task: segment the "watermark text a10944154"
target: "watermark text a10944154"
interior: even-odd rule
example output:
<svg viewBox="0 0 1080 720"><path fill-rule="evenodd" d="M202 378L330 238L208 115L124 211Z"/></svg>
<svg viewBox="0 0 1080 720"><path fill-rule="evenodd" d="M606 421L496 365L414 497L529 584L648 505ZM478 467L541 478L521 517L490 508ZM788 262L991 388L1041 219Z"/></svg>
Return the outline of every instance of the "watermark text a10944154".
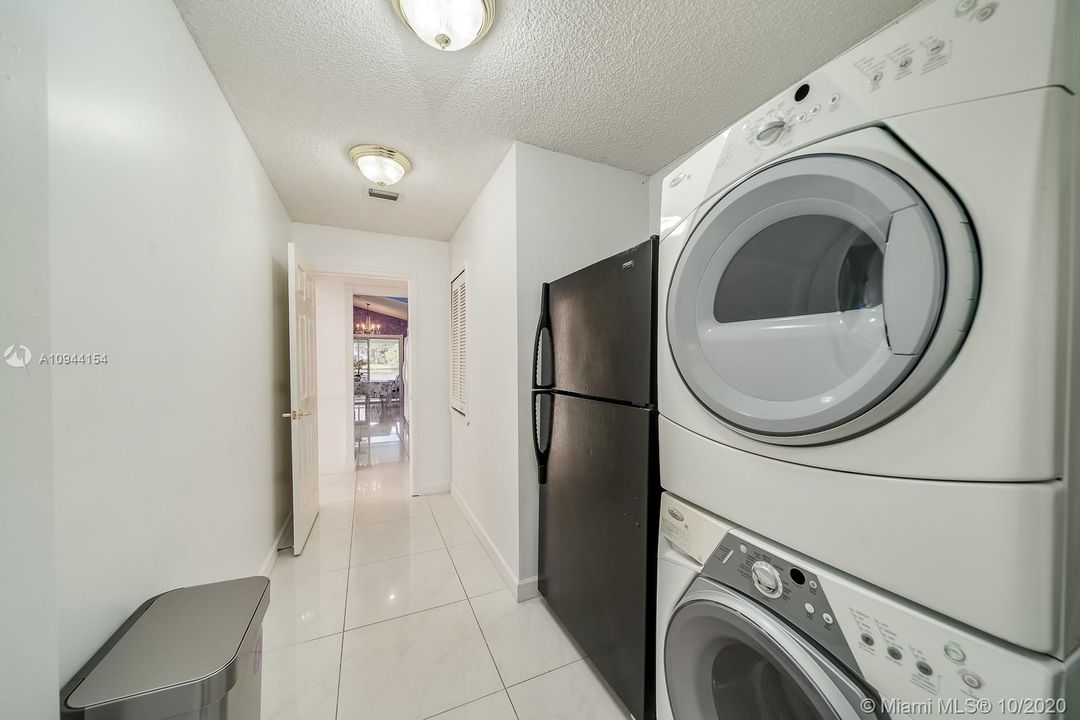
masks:
<svg viewBox="0 0 1080 720"><path fill-rule="evenodd" d="M23 369L29 374L31 365L60 366L68 366L83 365L90 366L107 365L109 361L107 353L97 352L63 353L46 352L39 355L35 361L34 354L29 347L20 343L15 343L6 347L3 353L3 360L8 366L18 369Z"/></svg>

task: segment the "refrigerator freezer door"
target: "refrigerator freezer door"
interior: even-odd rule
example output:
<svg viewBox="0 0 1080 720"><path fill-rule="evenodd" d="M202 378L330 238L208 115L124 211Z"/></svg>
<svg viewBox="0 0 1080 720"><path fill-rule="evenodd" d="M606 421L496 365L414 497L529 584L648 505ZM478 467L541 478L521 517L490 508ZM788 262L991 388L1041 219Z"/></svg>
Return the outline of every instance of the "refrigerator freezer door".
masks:
<svg viewBox="0 0 1080 720"><path fill-rule="evenodd" d="M554 393L550 423L550 445L547 460L547 483L540 486L540 524L539 589L553 612L637 719L654 717L653 663L655 648L655 561L659 486L654 480L657 472L656 411Z"/></svg>
<svg viewBox="0 0 1080 720"><path fill-rule="evenodd" d="M655 405L656 289L655 273L658 243L652 239L618 255L610 257L551 283L548 289L547 321L550 325L550 351L540 350L540 363L547 355L552 358L552 374L541 366L534 377L548 381L541 384L564 392L640 405ZM538 344L543 341L538 332Z"/></svg>

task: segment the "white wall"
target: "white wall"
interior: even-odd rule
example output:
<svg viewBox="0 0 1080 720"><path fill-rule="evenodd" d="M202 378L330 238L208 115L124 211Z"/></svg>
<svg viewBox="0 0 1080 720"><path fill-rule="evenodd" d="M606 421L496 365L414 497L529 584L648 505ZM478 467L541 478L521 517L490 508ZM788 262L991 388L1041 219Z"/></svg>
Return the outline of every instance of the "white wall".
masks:
<svg viewBox="0 0 1080 720"><path fill-rule="evenodd" d="M449 276L444 275L444 292L449 292L449 280L467 266L467 384L468 417L450 410L453 432L453 489L482 534L489 552L493 553L506 582L516 582L520 575L518 503L517 280L517 154L520 144L513 145L451 238Z"/></svg>
<svg viewBox="0 0 1080 720"><path fill-rule="evenodd" d="M172 2L120 0L106 4L59 0L49 5L49 152L52 351L108 353L108 366L51 368L55 489L56 561L61 682L66 681L143 599L170 588L257 573L264 565L288 509L288 424L278 416L288 405L285 253L290 221Z"/></svg>
<svg viewBox="0 0 1080 720"><path fill-rule="evenodd" d="M540 285L646 240L649 234L649 195L646 177L520 143L515 143L451 239L451 274L468 264L468 340L469 418L454 417L454 488L504 564L503 573L523 597L533 591L537 566L538 529L536 472L531 439L532 346L539 309Z"/></svg>
<svg viewBox="0 0 1080 720"><path fill-rule="evenodd" d="M353 408L352 329L352 288L344 276L320 275L315 279L318 431L319 474L345 473L355 470Z"/></svg>
<svg viewBox="0 0 1080 720"><path fill-rule="evenodd" d="M446 492L450 483L449 367L449 312L447 275L449 248L446 242L297 223L292 226L292 239L300 245L309 270L317 272L407 279L409 284L411 370L414 417L411 423L411 461L414 493Z"/></svg>
<svg viewBox="0 0 1080 720"><path fill-rule="evenodd" d="M4 401L0 419L0 543L5 548L0 619L0 717L27 720L56 718L57 663L53 531L53 480L51 450L51 375L43 368L16 369L0 362L0 396ZM46 156L47 152L46 78L46 4L35 0L0 3L0 66L0 75L11 74L0 81L0 222L0 283L6 298L0 305L0 353L12 343L22 343L36 353L49 348L49 263ZM20 47L17 66L10 66L12 47Z"/></svg>
<svg viewBox="0 0 1080 720"><path fill-rule="evenodd" d="M538 531L538 483L532 439L531 394L534 333L540 310L540 285L646 241L649 236L649 180L641 175L524 144L518 144L517 234L518 238L518 329L517 338L518 448L520 496L520 580L527 581L537 574Z"/></svg>

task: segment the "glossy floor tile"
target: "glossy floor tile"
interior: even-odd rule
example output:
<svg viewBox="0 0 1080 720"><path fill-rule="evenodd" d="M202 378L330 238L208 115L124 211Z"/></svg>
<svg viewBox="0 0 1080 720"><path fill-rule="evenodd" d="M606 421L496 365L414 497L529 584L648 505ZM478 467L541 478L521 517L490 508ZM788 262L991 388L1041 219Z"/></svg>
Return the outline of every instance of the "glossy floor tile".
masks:
<svg viewBox="0 0 1080 720"><path fill-rule="evenodd" d="M351 499L346 501L328 502L322 501L314 529L323 530L337 530L351 528L352 524L354 508L354 503Z"/></svg>
<svg viewBox="0 0 1080 720"><path fill-rule="evenodd" d="M427 501L430 508L433 513L442 513L460 510L460 508L450 493L441 493L437 494L432 494L423 496Z"/></svg>
<svg viewBox="0 0 1080 720"><path fill-rule="evenodd" d="M357 502L354 514L354 525L363 525L431 514L427 504L423 497L405 497L373 498L364 502Z"/></svg>
<svg viewBox="0 0 1080 720"><path fill-rule="evenodd" d="M586 661L580 660L507 689L519 720L625 720L628 716L624 708L610 693L602 681Z"/></svg>
<svg viewBox="0 0 1080 720"><path fill-rule="evenodd" d="M541 597L518 603L507 590L503 590L471 599L476 616L504 682L510 686L580 659L582 655L551 614Z"/></svg>
<svg viewBox="0 0 1080 720"><path fill-rule="evenodd" d="M445 548L352 568L349 577L345 625L346 630L462 600L466 597L450 557Z"/></svg>
<svg viewBox="0 0 1080 720"><path fill-rule="evenodd" d="M355 494L356 499L402 497L409 496L410 480L407 474L401 476L371 477L358 481Z"/></svg>
<svg viewBox="0 0 1080 720"><path fill-rule="evenodd" d="M505 585L493 562L478 541L466 544L450 546L448 549L462 584L468 596L473 597L504 589Z"/></svg>
<svg viewBox="0 0 1080 720"><path fill-rule="evenodd" d="M339 570L321 574L293 578L279 574L276 569L271 575L271 600L264 619L264 650L266 651L338 633L343 631L348 569Z"/></svg>
<svg viewBox="0 0 1080 720"><path fill-rule="evenodd" d="M627 717L539 598L517 604L452 494L411 497L408 462L388 462L403 455L402 448L371 444L373 464L350 474L322 476L319 514L303 553L295 558L290 550L280 552L271 575L271 601L264 621L263 720L517 720L604 720Z"/></svg>
<svg viewBox="0 0 1080 720"><path fill-rule="evenodd" d="M342 635L336 634L330 636L263 653L261 710L263 720L334 720L336 714Z"/></svg>
<svg viewBox="0 0 1080 720"><path fill-rule="evenodd" d="M501 681L467 601L452 604L346 632L344 636L338 718L342 720L365 720L371 718L403 720L421 720L503 689Z"/></svg>
<svg viewBox="0 0 1080 720"><path fill-rule="evenodd" d="M351 565L359 565L438 549L445 547L434 518L430 514L354 527L352 535Z"/></svg>
<svg viewBox="0 0 1080 720"><path fill-rule="evenodd" d="M355 473L343 473L345 474L326 475L320 476L319 489L319 497L320 503L329 503L351 501L355 491Z"/></svg>
<svg viewBox="0 0 1080 720"><path fill-rule="evenodd" d="M435 514L435 518L440 531L447 546L458 545L478 541L476 536L461 510L454 510L449 512Z"/></svg>
<svg viewBox="0 0 1080 720"><path fill-rule="evenodd" d="M327 529L317 521L310 532L301 555L294 557L292 549L280 551L274 567L274 572L280 578L296 578L343 569L349 566L352 532L350 527L338 529Z"/></svg>
<svg viewBox="0 0 1080 720"><path fill-rule="evenodd" d="M432 720L518 720L508 696L505 691L501 691L437 715L433 716Z"/></svg>

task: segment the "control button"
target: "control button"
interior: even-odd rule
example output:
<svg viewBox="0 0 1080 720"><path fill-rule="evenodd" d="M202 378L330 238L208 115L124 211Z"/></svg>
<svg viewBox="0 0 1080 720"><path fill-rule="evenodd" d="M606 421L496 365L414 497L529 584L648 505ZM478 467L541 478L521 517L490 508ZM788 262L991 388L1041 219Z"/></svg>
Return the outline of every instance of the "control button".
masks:
<svg viewBox="0 0 1080 720"><path fill-rule="evenodd" d="M860 638L863 644L870 647L874 646L875 642L874 638L868 633L862 633Z"/></svg>
<svg viewBox="0 0 1080 720"><path fill-rule="evenodd" d="M840 94L833 94L829 99L829 105L835 105L839 102L841 98Z"/></svg>
<svg viewBox="0 0 1080 720"><path fill-rule="evenodd" d="M966 660L966 654L962 648L955 643L949 643L944 646L944 651L947 657L954 662L961 663Z"/></svg>
<svg viewBox="0 0 1080 720"><path fill-rule="evenodd" d="M989 3L978 10L975 15L976 21L984 21L992 17L995 12L997 7L997 3Z"/></svg>
<svg viewBox="0 0 1080 720"><path fill-rule="evenodd" d="M804 608L807 613L812 615L815 611L815 607L810 603L805 603Z"/></svg>
<svg viewBox="0 0 1080 720"><path fill-rule="evenodd" d="M669 187L673 188L679 185L689 177L687 173L683 172L680 172L669 181ZM679 521L683 519L680 513L674 509L669 509L669 513Z"/></svg>
<svg viewBox="0 0 1080 720"><path fill-rule="evenodd" d="M925 676L929 676L933 675L933 668L926 662L920 659L916 664L918 671Z"/></svg>
<svg viewBox="0 0 1080 720"><path fill-rule="evenodd" d="M828 613L826 612L822 614L822 618L826 625L832 625L834 621L833 617Z"/></svg>
<svg viewBox="0 0 1080 720"><path fill-rule="evenodd" d="M943 40L938 39L933 42L928 48L928 53L931 55L938 55L944 50L945 44Z"/></svg>
<svg viewBox="0 0 1080 720"><path fill-rule="evenodd" d="M820 112L820 105L815 105L810 108L809 113L811 116L815 116L819 114Z"/></svg>
<svg viewBox="0 0 1080 720"><path fill-rule="evenodd" d="M887 654L893 659L898 661L902 660L903 656L901 649L896 646L892 645L887 648Z"/></svg>
<svg viewBox="0 0 1080 720"><path fill-rule="evenodd" d="M744 544L740 544L739 548L741 553L744 554L748 553L747 552L747 546Z"/></svg>
<svg viewBox="0 0 1080 720"><path fill-rule="evenodd" d="M965 14L971 11L977 4L979 0L960 0L956 7L956 12L959 16Z"/></svg>
<svg viewBox="0 0 1080 720"><path fill-rule="evenodd" d="M874 85L880 83L884 76L883 71L879 70L874 72L870 79L870 83Z"/></svg>
<svg viewBox="0 0 1080 720"><path fill-rule="evenodd" d="M899 63L899 67L901 70L905 70L911 67L913 61L911 56L909 55L901 59Z"/></svg>
<svg viewBox="0 0 1080 720"><path fill-rule="evenodd" d="M801 123L806 121L807 117L807 113L801 113L796 116L796 121Z"/></svg>
<svg viewBox="0 0 1080 720"><path fill-rule="evenodd" d="M774 566L767 562L759 560L752 565L751 570L752 579L756 588L766 597L772 599L778 598L782 595L783 589L782 581L779 573Z"/></svg>
<svg viewBox="0 0 1080 720"><path fill-rule="evenodd" d="M965 671L960 674L964 684L973 689L979 689L983 686L983 682L980 677L970 672Z"/></svg>

